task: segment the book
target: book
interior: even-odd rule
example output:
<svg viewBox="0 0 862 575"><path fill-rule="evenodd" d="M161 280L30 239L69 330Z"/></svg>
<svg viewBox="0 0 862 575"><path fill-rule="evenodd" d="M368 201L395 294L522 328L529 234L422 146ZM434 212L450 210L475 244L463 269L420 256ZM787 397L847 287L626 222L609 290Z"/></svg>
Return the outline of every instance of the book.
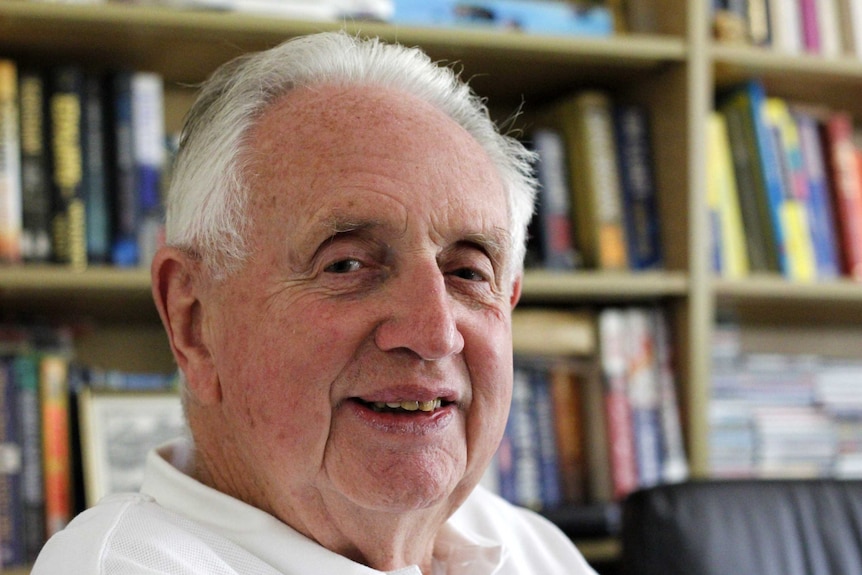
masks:
<svg viewBox="0 0 862 575"><path fill-rule="evenodd" d="M558 357L563 356L588 356L596 350L595 318L591 311L583 310L567 310L559 309L518 307L512 314L513 347L516 353L525 355Z"/></svg>
<svg viewBox="0 0 862 575"><path fill-rule="evenodd" d="M41 403L39 396L39 361L37 351L23 351L15 355L12 361L12 379L17 390L16 398L21 432L23 532L26 563L32 563L44 544L46 531L45 494L43 486L42 429Z"/></svg>
<svg viewBox="0 0 862 575"><path fill-rule="evenodd" d="M746 237L751 271L775 272L787 275L788 268L785 236L781 216L785 195L773 137L765 118L765 89L760 81L750 81L722 96L719 108L726 118Z"/></svg>
<svg viewBox="0 0 862 575"><path fill-rule="evenodd" d="M164 243L163 222L161 196L161 186L166 160L166 142L164 108L163 80L160 74L152 72L135 71L132 78L132 124L136 193L141 218L137 233L137 241L139 249L139 264L148 267L157 248Z"/></svg>
<svg viewBox="0 0 862 575"><path fill-rule="evenodd" d="M822 129L828 175L838 231L839 244L842 256L842 272L853 279L862 279L862 185L859 174L859 159L852 139L853 125L852 119L847 112L835 111L825 119Z"/></svg>
<svg viewBox="0 0 862 575"><path fill-rule="evenodd" d="M48 88L45 73L41 70L27 67L19 69L19 108L22 198L22 230L21 247L23 259L28 262L48 262L52 257L51 223L52 199L50 160L47 109Z"/></svg>
<svg viewBox="0 0 862 575"><path fill-rule="evenodd" d="M512 459L511 466L512 480L501 481L501 483L511 483L513 490L510 501L519 505L534 509L540 509L542 505L541 492L541 472L539 456L538 434L534 412L533 388L530 379L530 371L523 366L516 365L514 373L511 408L505 432L510 438Z"/></svg>
<svg viewBox="0 0 862 575"><path fill-rule="evenodd" d="M844 53L858 58L862 58L862 4L856 0L838 0L838 11L841 30L841 40Z"/></svg>
<svg viewBox="0 0 862 575"><path fill-rule="evenodd" d="M22 210L21 170L20 161L18 92L17 63L8 59L0 59L0 262L9 263L18 263L21 259Z"/></svg>
<svg viewBox="0 0 862 575"><path fill-rule="evenodd" d="M86 213L86 242L88 263L110 264L111 254L111 210L107 174L106 148L105 141L106 126L104 110L105 100L103 79L100 74L86 73L83 80L82 97L82 146L82 192Z"/></svg>
<svg viewBox="0 0 862 575"><path fill-rule="evenodd" d="M809 192L802 159L800 141L796 123L791 115L786 101L780 98L768 97L764 104L764 117L774 142L784 194L779 209L779 217L785 238L787 267L786 275L793 280L809 281L815 279L817 272L807 208Z"/></svg>
<svg viewBox="0 0 862 575"><path fill-rule="evenodd" d="M581 252L586 267L609 270L628 269L627 246L618 163L614 140L611 102L606 94L596 91L584 91L564 100L556 105L551 112L565 139L571 185L576 242Z"/></svg>
<svg viewBox="0 0 862 575"><path fill-rule="evenodd" d="M558 360L551 363L548 368L548 376L553 408L553 418L557 445L561 495L562 501L571 504L582 504L586 502L586 475L587 471L583 417L584 411L580 375L565 360Z"/></svg>
<svg viewBox="0 0 862 575"><path fill-rule="evenodd" d="M815 0L815 6L819 40L819 48L817 53L822 56L831 58L835 58L841 55L843 48L841 41L841 27L839 21L839 9L837 4L838 0Z"/></svg>
<svg viewBox="0 0 862 575"><path fill-rule="evenodd" d="M165 150L163 80L158 74L140 71L121 71L114 74L112 81L112 115L110 121L114 154L111 164L115 189L115 215L112 260L115 265L123 267L147 265L159 242L161 227L161 209L160 186L165 165Z"/></svg>
<svg viewBox="0 0 862 575"><path fill-rule="evenodd" d="M676 379L672 365L673 359L671 334L665 314L660 308L653 308L650 312L655 348L661 418L662 442L661 456L662 462L662 482L668 483L684 481L689 475L689 468L686 454L678 401Z"/></svg>
<svg viewBox="0 0 862 575"><path fill-rule="evenodd" d="M41 404L43 469L44 484L46 537L50 537L64 528L70 520L73 512L73 495L70 427L70 393L68 377L69 361L65 354L54 352L46 352L40 357L39 368L39 380Z"/></svg>
<svg viewBox="0 0 862 575"><path fill-rule="evenodd" d="M613 106L613 120L624 216L629 267L634 270L662 269L663 265L663 253L660 234L661 230L658 208L657 187L653 167L651 132L647 108L633 104L618 104Z"/></svg>
<svg viewBox="0 0 862 575"><path fill-rule="evenodd" d="M17 409L16 389L10 377L9 360L5 356L0 359L0 567L11 567L24 565L26 559L24 542L22 492L22 441L19 422L19 413Z"/></svg>
<svg viewBox="0 0 862 575"><path fill-rule="evenodd" d="M768 7L768 13L771 36L770 40L772 48L780 52L788 54L800 54L803 50L802 40L803 36L799 0L769 0Z"/></svg>
<svg viewBox="0 0 862 575"><path fill-rule="evenodd" d="M820 135L819 121L816 116L797 106L791 110L799 135L800 149L803 162L803 171L807 187L807 209L810 223L811 241L813 247L818 279L832 279L841 275L841 262L837 244L835 214L830 195L829 184L825 170L824 152Z"/></svg>
<svg viewBox="0 0 862 575"><path fill-rule="evenodd" d="M740 206L739 192L733 168L731 151L725 116L713 110L709 116L707 126L707 192L712 214L713 239L716 252L714 269L723 277L734 279L745 277L750 269Z"/></svg>
<svg viewBox="0 0 862 575"><path fill-rule="evenodd" d="M626 347L627 329L625 311L618 308L605 308L600 311L598 316L600 351L599 355L602 378L604 386L604 408L613 499L620 500L638 487L638 477L631 408L628 395L627 382L628 360Z"/></svg>
<svg viewBox="0 0 862 575"><path fill-rule="evenodd" d="M535 432L540 478L540 509L550 509L559 507L563 500L561 484L560 455L554 419L555 412L551 392L548 369L542 365L537 365L530 372L530 382L532 397L532 413Z"/></svg>
<svg viewBox="0 0 862 575"><path fill-rule="evenodd" d="M614 20L612 11L600 1L573 9L569 3L555 0L476 0L466 3L455 0L430 0L423 2L415 2L407 0L395 0L391 23L403 25L462 27L474 27L496 29L516 30L532 34L574 35L579 36L608 36L614 33Z"/></svg>
<svg viewBox="0 0 862 575"><path fill-rule="evenodd" d="M624 310L625 348L626 359L625 374L627 398L631 415L634 455L637 473L636 488L650 487L659 484L662 480L662 436L660 391L655 353L656 344L654 336L651 314L645 308L631 307Z"/></svg>
<svg viewBox="0 0 862 575"><path fill-rule="evenodd" d="M536 173L539 184L535 231L539 246L539 260L543 267L560 270L572 270L578 266L579 256L575 248L572 225L572 216L571 195L568 185L569 181L566 164L565 144L559 132L548 127L534 131L532 138L533 148L538 155Z"/></svg>
<svg viewBox="0 0 862 575"><path fill-rule="evenodd" d="M820 38L821 30L817 15L817 4L818 0L799 0L803 43L805 51L809 53L819 54L821 49L821 40Z"/></svg>
<svg viewBox="0 0 862 575"><path fill-rule="evenodd" d="M49 111L49 137L51 152L53 203L51 224L53 256L57 262L69 264L76 268L85 268L87 263L86 227L86 211L83 195L82 180L84 168L82 150L83 89L84 75L82 70L75 66L66 66L53 69L50 74Z"/></svg>

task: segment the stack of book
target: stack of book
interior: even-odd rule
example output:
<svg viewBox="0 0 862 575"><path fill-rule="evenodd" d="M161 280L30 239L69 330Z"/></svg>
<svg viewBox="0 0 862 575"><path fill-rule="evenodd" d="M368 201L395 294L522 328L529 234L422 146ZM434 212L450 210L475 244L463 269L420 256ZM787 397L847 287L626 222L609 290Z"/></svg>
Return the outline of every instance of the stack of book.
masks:
<svg viewBox="0 0 862 575"><path fill-rule="evenodd" d="M745 353L717 344L714 362L710 408L710 472L717 477L862 477L862 391L858 384L862 375L862 362L856 360L777 354ZM720 325L717 336L726 340L737 337L738 331L734 325Z"/></svg>

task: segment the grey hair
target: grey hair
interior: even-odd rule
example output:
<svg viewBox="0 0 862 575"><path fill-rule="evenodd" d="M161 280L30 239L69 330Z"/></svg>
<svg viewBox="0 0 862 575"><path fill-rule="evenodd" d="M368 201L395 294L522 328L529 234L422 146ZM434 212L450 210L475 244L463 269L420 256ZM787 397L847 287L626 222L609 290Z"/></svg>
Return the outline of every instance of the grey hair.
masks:
<svg viewBox="0 0 862 575"><path fill-rule="evenodd" d="M522 269L526 245L526 232L534 207L536 185L532 168L534 157L516 138L501 133L490 118L486 105L450 67L437 65L421 50L382 42L377 39L361 39L342 32L329 32L291 39L270 50L242 56L220 67L204 85L186 120L168 194L166 210L166 242L198 255L213 277L225 277L240 267L249 254L245 237L249 226L242 160L250 129L271 103L293 89L323 84L380 86L409 93L436 107L462 127L482 146L498 170L507 192L513 260L509 267L512 277Z"/></svg>

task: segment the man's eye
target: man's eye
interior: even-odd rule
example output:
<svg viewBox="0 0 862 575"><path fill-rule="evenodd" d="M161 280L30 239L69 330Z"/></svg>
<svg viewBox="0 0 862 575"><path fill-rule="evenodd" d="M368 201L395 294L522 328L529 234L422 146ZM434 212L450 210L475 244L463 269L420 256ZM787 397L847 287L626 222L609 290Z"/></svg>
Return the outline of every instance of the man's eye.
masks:
<svg viewBox="0 0 862 575"><path fill-rule="evenodd" d="M485 281L486 279L484 275L477 271L473 269L469 268L461 268L454 271L452 274L461 279L478 282Z"/></svg>
<svg viewBox="0 0 862 575"><path fill-rule="evenodd" d="M343 274L359 270L362 266L361 261L354 259L343 259L335 262L327 266L324 270L329 273Z"/></svg>

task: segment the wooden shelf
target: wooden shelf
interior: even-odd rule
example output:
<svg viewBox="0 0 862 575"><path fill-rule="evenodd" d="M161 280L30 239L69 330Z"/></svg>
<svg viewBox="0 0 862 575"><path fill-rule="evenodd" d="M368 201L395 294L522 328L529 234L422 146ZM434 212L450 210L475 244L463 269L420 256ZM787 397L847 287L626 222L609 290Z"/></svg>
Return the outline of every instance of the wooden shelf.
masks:
<svg viewBox="0 0 862 575"><path fill-rule="evenodd" d="M87 62L100 67L153 69L161 72L169 83L199 83L219 64L248 51L262 50L296 35L341 28L410 45L420 45L436 60L458 62L479 93L493 97L495 103L520 102L526 93L538 101L578 85L586 79L629 81L637 74L647 75L671 62L683 61L687 53L682 38L670 36L616 36L608 38L584 38L537 36L481 30L404 27L371 22L328 23L299 21L229 12L180 10L119 4L79 5L2 0L0 4L0 52L22 60Z"/></svg>
<svg viewBox="0 0 862 575"><path fill-rule="evenodd" d="M679 272L651 272L635 273L586 271L582 272L558 273L547 271L527 271L524 280L522 302L545 302L562 301L576 304L629 301L644 301L668 298L678 298L687 296L689 285L686 274Z"/></svg>

